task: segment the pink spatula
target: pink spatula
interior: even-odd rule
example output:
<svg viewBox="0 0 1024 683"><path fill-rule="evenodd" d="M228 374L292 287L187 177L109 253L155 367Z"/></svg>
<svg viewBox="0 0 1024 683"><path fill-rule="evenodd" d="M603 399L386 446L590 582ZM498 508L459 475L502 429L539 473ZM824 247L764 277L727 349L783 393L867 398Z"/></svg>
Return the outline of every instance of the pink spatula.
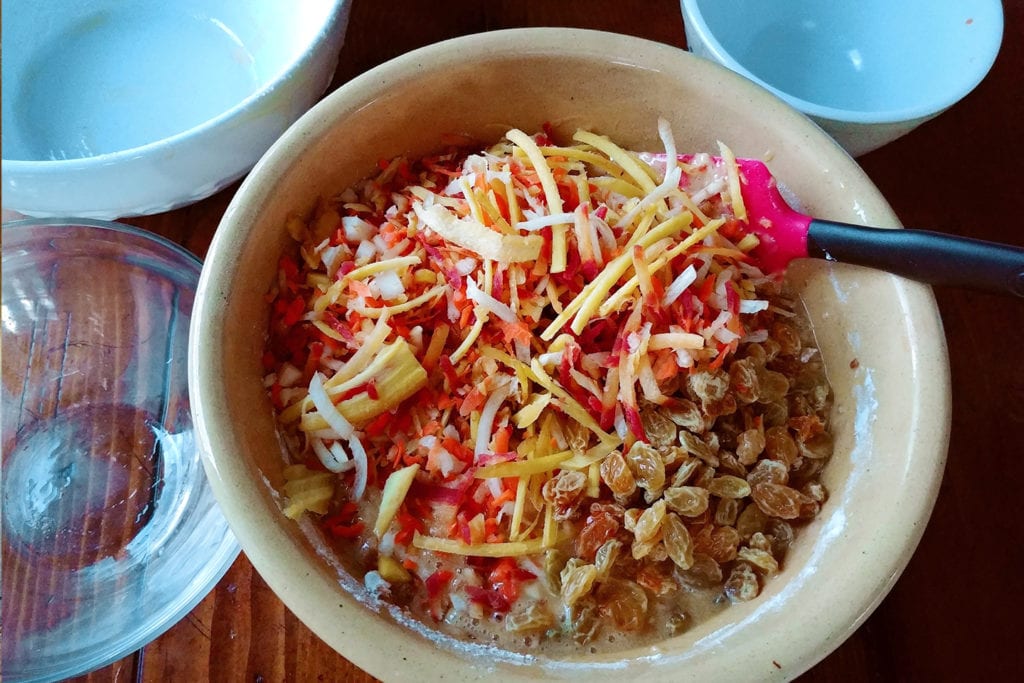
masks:
<svg viewBox="0 0 1024 683"><path fill-rule="evenodd" d="M1024 297L1024 248L917 229L885 229L859 226L816 218L799 213L790 206L780 194L776 181L763 161L738 158L743 198L748 215L749 229L761 239L753 254L763 269L770 272L782 272L793 259L810 257L880 269L904 277L932 284L976 289ZM685 163L691 163L694 157L686 155L679 157ZM718 165L723 160L712 156L712 162Z"/></svg>

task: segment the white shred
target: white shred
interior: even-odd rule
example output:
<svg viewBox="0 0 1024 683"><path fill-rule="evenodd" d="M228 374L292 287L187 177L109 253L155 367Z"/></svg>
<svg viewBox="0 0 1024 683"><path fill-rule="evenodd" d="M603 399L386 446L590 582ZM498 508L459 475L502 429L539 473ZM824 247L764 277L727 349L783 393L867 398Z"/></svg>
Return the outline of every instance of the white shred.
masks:
<svg viewBox="0 0 1024 683"><path fill-rule="evenodd" d="M662 302L663 307L671 306L682 294L697 278L697 273L691 263L687 268L680 273L665 290Z"/></svg>
<svg viewBox="0 0 1024 683"><path fill-rule="evenodd" d="M323 387L324 376L319 372L315 372L309 384L309 396L318 412L327 422L332 429L344 438L350 437L354 432L354 427L337 409Z"/></svg>

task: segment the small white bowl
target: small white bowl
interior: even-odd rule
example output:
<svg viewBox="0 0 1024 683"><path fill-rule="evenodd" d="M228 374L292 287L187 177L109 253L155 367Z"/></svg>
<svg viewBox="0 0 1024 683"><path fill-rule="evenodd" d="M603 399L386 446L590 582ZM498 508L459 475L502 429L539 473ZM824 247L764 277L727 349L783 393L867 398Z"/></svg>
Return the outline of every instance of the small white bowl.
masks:
<svg viewBox="0 0 1024 683"><path fill-rule="evenodd" d="M103 0L69 3L59 0L13 0L4 3L2 71L3 207L31 215L106 218L162 212L207 197L247 172L271 143L324 92L334 72L348 19L349 0L278 0L248 4L223 0L184 0L168 3L151 0Z"/></svg>
<svg viewBox="0 0 1024 683"><path fill-rule="evenodd" d="M978 85L990 69L999 50L1003 29L1002 4L997 0L870 0L855 3L814 0L789 0L767 4L754 0L681 0L688 46L694 54L716 61L764 86L813 119L854 156L864 154L902 136L959 101Z"/></svg>

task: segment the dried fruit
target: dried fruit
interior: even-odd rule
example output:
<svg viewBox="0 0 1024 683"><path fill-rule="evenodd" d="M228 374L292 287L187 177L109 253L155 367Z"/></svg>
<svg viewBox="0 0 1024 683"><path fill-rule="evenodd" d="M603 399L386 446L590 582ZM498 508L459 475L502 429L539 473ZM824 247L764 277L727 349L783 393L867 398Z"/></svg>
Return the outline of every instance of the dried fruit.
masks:
<svg viewBox="0 0 1024 683"><path fill-rule="evenodd" d="M802 512L810 505L817 505L814 501L798 491L785 485L769 483L760 483L752 487L751 497L766 515L783 519L795 519L802 516Z"/></svg>
<svg viewBox="0 0 1024 683"><path fill-rule="evenodd" d="M620 451L613 451L601 462L600 469L601 479L613 494L618 498L624 498L632 495L636 488L635 478L629 468L624 457Z"/></svg>
<svg viewBox="0 0 1024 683"><path fill-rule="evenodd" d="M577 603L580 599L589 594L593 587L597 576L597 568L591 564L576 563L571 559L561 574L561 596L564 603L570 607Z"/></svg>
<svg viewBox="0 0 1024 683"><path fill-rule="evenodd" d="M730 562L736 558L737 549L741 539L735 528L731 527L715 527L711 525L706 525L693 538L695 551L707 555L720 564Z"/></svg>
<svg viewBox="0 0 1024 683"><path fill-rule="evenodd" d="M774 460L760 460L746 477L747 481L752 488L762 483L783 484L788 483L788 468L784 463Z"/></svg>
<svg viewBox="0 0 1024 683"><path fill-rule="evenodd" d="M689 569L677 573L681 580L693 587L702 588L716 586L722 582L723 576L720 565L713 559L703 553L694 553L693 563Z"/></svg>
<svg viewBox="0 0 1024 683"><path fill-rule="evenodd" d="M648 598L643 588L631 581L620 579L612 579L601 584L596 595L600 613L604 617L611 620L619 630L628 632L641 630L646 623L648 608Z"/></svg>
<svg viewBox="0 0 1024 683"><path fill-rule="evenodd" d="M736 523L741 503L738 499L732 498L724 498L719 500L716 506L714 518L715 524L721 526L732 526Z"/></svg>
<svg viewBox="0 0 1024 683"><path fill-rule="evenodd" d="M693 486L679 486L666 489L663 494L663 500L672 511L687 517L694 517L704 512L709 506L710 494L706 489Z"/></svg>
<svg viewBox="0 0 1024 683"><path fill-rule="evenodd" d="M718 459L715 450L699 437L692 433L686 430L680 430L678 436L680 445L690 453L713 467L717 467L718 463Z"/></svg>
<svg viewBox="0 0 1024 683"><path fill-rule="evenodd" d="M724 587L724 592L732 602L747 601L756 598L760 591L757 575L749 564L745 562L736 562Z"/></svg>
<svg viewBox="0 0 1024 683"><path fill-rule="evenodd" d="M827 498L827 491L824 486L824 485L816 481L806 482L800 491L816 502L820 504L824 503Z"/></svg>
<svg viewBox="0 0 1024 683"><path fill-rule="evenodd" d="M730 475L724 475L715 478L708 484L708 490L712 495L724 498L741 499L751 494L751 487L747 481L738 477Z"/></svg>
<svg viewBox="0 0 1024 683"><path fill-rule="evenodd" d="M758 365L753 358L745 358L733 362L729 370L730 380L730 386L740 403L749 404L758 400L760 393L758 373Z"/></svg>
<svg viewBox="0 0 1024 683"><path fill-rule="evenodd" d="M575 511L575 505L582 495L587 484L587 478L582 472L571 470L561 470L558 474L547 481L542 488L542 495L545 501L553 505L555 518L561 520L570 518Z"/></svg>
<svg viewBox="0 0 1024 683"><path fill-rule="evenodd" d="M749 547L739 549L737 556L738 559L749 563L763 572L769 575L773 575L777 573L779 569L778 563L770 553L765 550Z"/></svg>
<svg viewBox="0 0 1024 683"><path fill-rule="evenodd" d="M833 451L833 439L830 433L826 432L822 432L809 437L806 441L797 440L799 452L803 457L814 459L825 459L831 456Z"/></svg>
<svg viewBox="0 0 1024 683"><path fill-rule="evenodd" d="M637 542L642 543L649 541L657 534L666 516L666 500L658 500L649 508L643 511L637 520L633 532Z"/></svg>
<svg viewBox="0 0 1024 683"><path fill-rule="evenodd" d="M623 547L623 543L616 539L609 539L598 549L595 555L595 566L597 570L597 580L603 580L611 575L611 570L615 565L621 553Z"/></svg>
<svg viewBox="0 0 1024 683"><path fill-rule="evenodd" d="M666 621L666 636L671 637L679 635L688 629L691 621L689 617L684 613L677 613L668 617Z"/></svg>
<svg viewBox="0 0 1024 683"><path fill-rule="evenodd" d="M698 406L693 402L687 399L675 399L664 408L665 414L672 422L678 426L695 433L701 432L705 430L704 419Z"/></svg>
<svg viewBox="0 0 1024 683"><path fill-rule="evenodd" d="M672 476L670 487L677 487L685 485L697 470L701 463L700 459L694 458L686 458Z"/></svg>
<svg viewBox="0 0 1024 683"><path fill-rule="evenodd" d="M795 538L795 533L791 524L781 520L775 519L769 522L767 530L770 537L773 556L781 560L785 555Z"/></svg>
<svg viewBox="0 0 1024 683"><path fill-rule="evenodd" d="M736 455L741 463L748 466L754 464L757 460L758 456L762 453L765 447L765 439L764 432L760 429L748 429L737 436Z"/></svg>
<svg viewBox="0 0 1024 683"><path fill-rule="evenodd" d="M663 460L657 450L650 445L638 441L630 448L625 457L627 464L635 479L637 485L645 490L645 498L649 504L660 496L665 486L665 469Z"/></svg>
<svg viewBox="0 0 1024 683"><path fill-rule="evenodd" d="M789 391L789 381L784 374L770 370L764 370L759 373L758 379L760 391L759 400L764 403L771 403L782 400L786 396Z"/></svg>
<svg viewBox="0 0 1024 683"><path fill-rule="evenodd" d="M645 561L635 575L637 584L657 596L665 596L678 590L678 585L672 576L670 563L658 563Z"/></svg>
<svg viewBox="0 0 1024 683"><path fill-rule="evenodd" d="M782 320L777 320L772 323L769 336L779 344L779 353L788 356L794 356L800 353L802 345L799 333L796 327Z"/></svg>
<svg viewBox="0 0 1024 683"><path fill-rule="evenodd" d="M597 603L591 596L586 596L570 609L569 620L569 632L574 641L582 645L591 642L598 633L600 626L600 622Z"/></svg>
<svg viewBox="0 0 1024 683"><path fill-rule="evenodd" d="M726 396L729 386L729 378L727 374L721 371L701 370L691 374L688 379L689 389L694 397L704 403L722 400Z"/></svg>
<svg viewBox="0 0 1024 683"><path fill-rule="evenodd" d="M791 467L795 461L799 454L796 443L790 434L788 428L781 426L775 426L767 429L765 436L765 451L768 458L780 461Z"/></svg>
<svg viewBox="0 0 1024 683"><path fill-rule="evenodd" d="M605 542L614 537L620 527L619 520L606 512L599 512L590 514L575 540L576 556L589 561L594 559L597 551Z"/></svg>
<svg viewBox="0 0 1024 683"><path fill-rule="evenodd" d="M748 504L740 513L736 521L735 526L742 539L748 539L755 535L764 531L768 522L768 518L758 505L754 504Z"/></svg>
<svg viewBox="0 0 1024 683"><path fill-rule="evenodd" d="M674 444L676 440L677 427L668 417L655 408L649 406L641 410L641 422L650 444L656 448L665 448Z"/></svg>
<svg viewBox="0 0 1024 683"><path fill-rule="evenodd" d="M504 621L506 630L512 632L525 632L549 629L554 623L554 618L544 602L530 602L522 601L518 607L507 615Z"/></svg>
<svg viewBox="0 0 1024 683"><path fill-rule="evenodd" d="M550 589L554 592L560 592L561 588L561 573L567 564L568 556L564 551L554 548L545 551L544 560L544 572Z"/></svg>
<svg viewBox="0 0 1024 683"><path fill-rule="evenodd" d="M663 523L663 543L669 558L681 569L685 570L690 568L694 563L693 544L689 532L686 527L677 515L673 513L668 513Z"/></svg>

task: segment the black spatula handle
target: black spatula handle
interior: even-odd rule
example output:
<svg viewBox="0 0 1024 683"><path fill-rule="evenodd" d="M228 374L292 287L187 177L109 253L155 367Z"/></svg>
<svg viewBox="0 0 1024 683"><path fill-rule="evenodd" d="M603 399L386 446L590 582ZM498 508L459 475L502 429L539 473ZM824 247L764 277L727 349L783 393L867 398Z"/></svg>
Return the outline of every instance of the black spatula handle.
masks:
<svg viewBox="0 0 1024 683"><path fill-rule="evenodd" d="M923 230L870 228L817 219L809 224L807 244L808 256L870 267L931 284L968 288L1024 297L1024 248Z"/></svg>

